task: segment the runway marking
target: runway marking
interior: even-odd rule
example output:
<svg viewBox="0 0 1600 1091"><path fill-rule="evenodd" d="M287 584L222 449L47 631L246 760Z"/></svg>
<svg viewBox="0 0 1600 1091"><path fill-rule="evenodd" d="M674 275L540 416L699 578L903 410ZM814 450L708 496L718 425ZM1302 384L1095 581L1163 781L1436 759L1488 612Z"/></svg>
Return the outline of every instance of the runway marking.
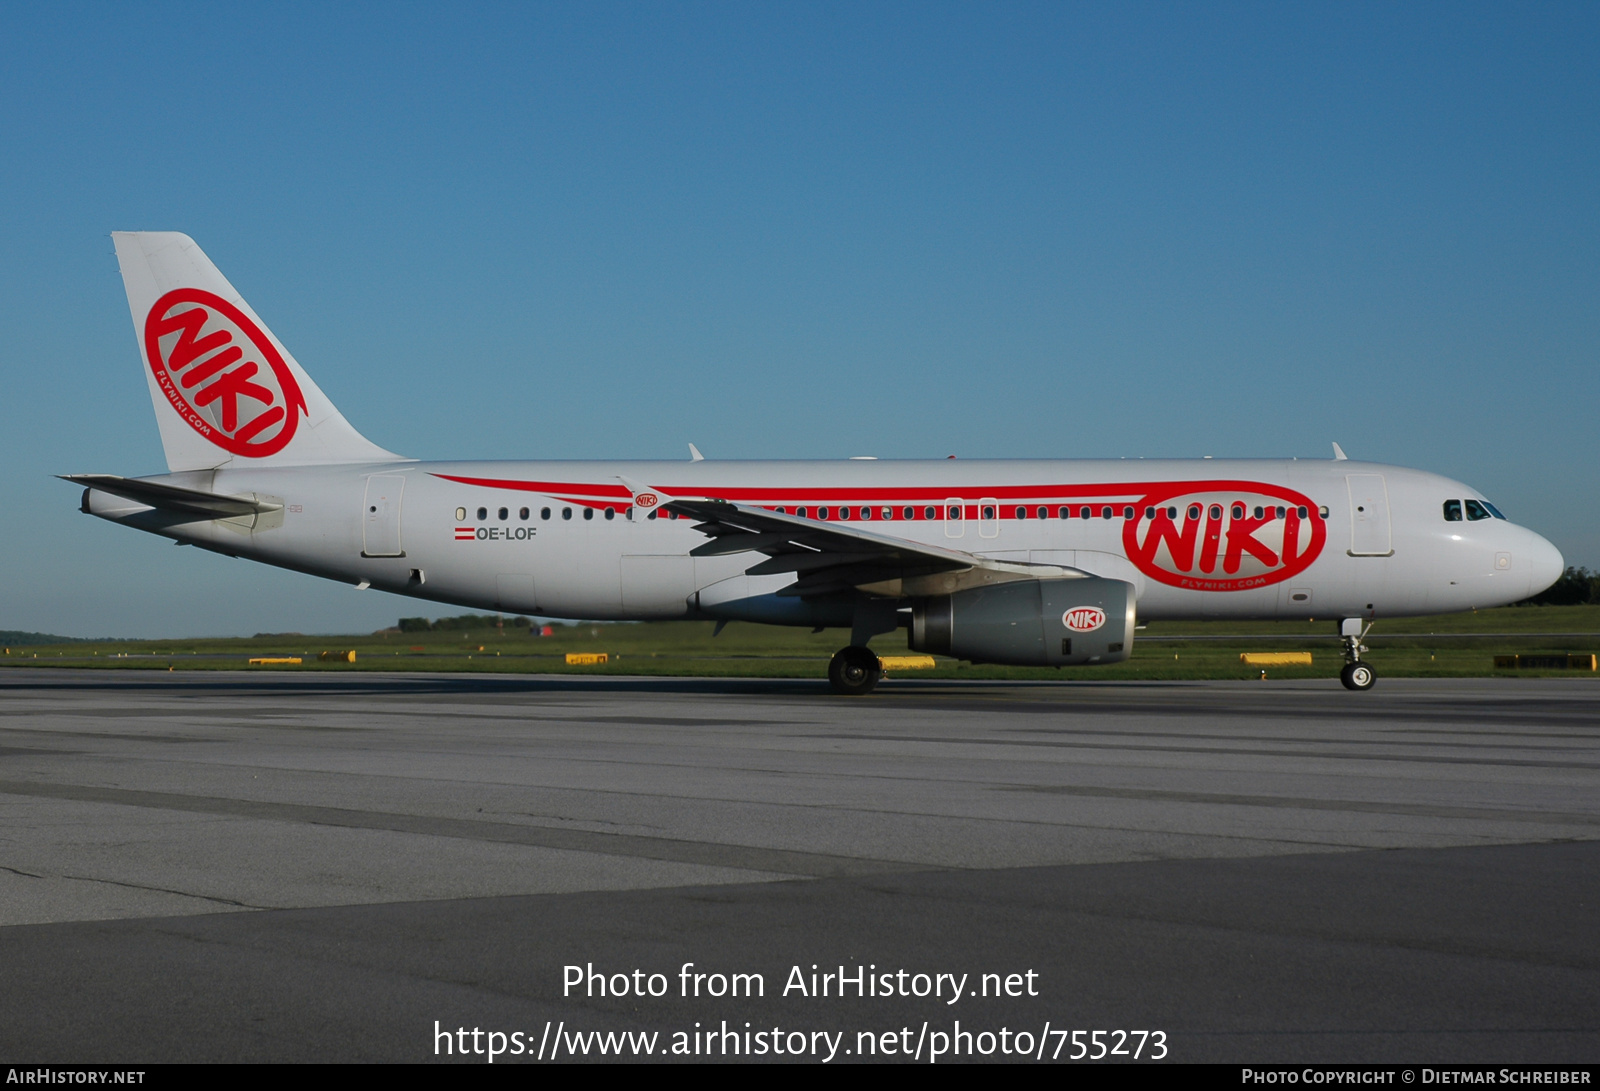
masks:
<svg viewBox="0 0 1600 1091"><path fill-rule="evenodd" d="M55 737L82 738L96 740L115 740L158 743L184 743L210 740L203 737L170 735L83 731L76 731L45 727L30 728L16 727L0 727L0 733ZM79 753L79 751L48 751L29 748L28 753ZM0 747L0 752L6 752L5 747Z"/></svg>
<svg viewBox="0 0 1600 1091"><path fill-rule="evenodd" d="M1570 769L1600 769L1600 763L1576 761L1474 758L1432 755L1361 754L1306 750L1254 748L1234 749L1219 747L1159 746L1004 738L944 737L855 733L815 733L796 737L893 742L996 746L1010 746L1167 753L1190 753L1226 757L1267 757L1324 758L1345 761L1400 762Z"/></svg>
<svg viewBox="0 0 1600 1091"><path fill-rule="evenodd" d="M1259 700L1197 703L1176 695L1171 701L1153 700L1145 693L1137 699L1112 703L1097 693L1074 692L1063 685L1059 701L1043 702L1033 693L1018 694L1014 699L1002 693L982 696L907 693L906 688L935 686L935 681L898 682L892 691L881 690L868 699L881 706L921 711L982 712L1057 715L1273 717L1283 719L1340 719L1359 722L1405 720L1446 724L1469 715L1474 723L1501 723L1540 727L1585 724L1600 726L1600 701L1545 697L1486 700L1477 695L1465 695L1455 703L1433 697L1407 698L1389 704L1367 694L1360 706L1344 702L1342 695L1304 692L1262 694Z"/></svg>
<svg viewBox="0 0 1600 1091"><path fill-rule="evenodd" d="M930 865L859 857L849 857L789 850L467 819L422 816L283 803L52 783L0 781L0 794L90 802L219 815L510 844L816 878L857 876L929 870Z"/></svg>
<svg viewBox="0 0 1600 1091"><path fill-rule="evenodd" d="M1404 815L1409 816L1523 822L1550 825L1575 825L1600 826L1600 815L1565 812L1538 812L1499 808L1338 800L1318 800L1306 798L1163 790L1061 785L993 785L995 790L1106 798L1198 803L1212 805L1236 805L1288 809Z"/></svg>
<svg viewBox="0 0 1600 1091"><path fill-rule="evenodd" d="M443 706L422 709L377 707L358 709L343 705L324 708L310 707L248 710L229 714L226 721L218 720L215 714L179 708L88 710L53 707L32 710L0 709L0 717L43 717L132 719L136 718L189 719L197 721L195 726L237 726L241 719L254 728L275 717L294 722L266 723L265 726L300 727L300 722L316 715L442 718L448 717L454 720L613 724L678 727L761 726L807 724L815 721L756 718L739 719L700 717L550 715L546 714L503 712L488 713ZM367 727L339 727L316 725L314 730L369 731ZM49 729L4 727L0 731L24 731ZM120 737L102 733L96 737ZM126 735L130 738L155 737Z"/></svg>
<svg viewBox="0 0 1600 1091"><path fill-rule="evenodd" d="M1447 745L1453 748L1485 750L1518 749L1570 753L1581 748L1565 745L1542 745L1523 742L1528 738L1568 738L1600 744L1600 734L1541 735L1536 733L1482 732L1478 733L1509 739L1500 743L1472 742L1448 742L1436 739L1418 740L1379 738L1356 736L1345 738L1311 736L1292 740L1287 733L1274 735L1229 734L1182 731L1142 731L1111 727L1103 729L1081 728L1009 728L1005 729L1020 734L1071 736L1105 736L1113 738L1145 738L1218 741L1227 742L1298 742L1335 745L1374 745L1400 747L1433 747ZM1393 734L1427 733L1428 729L1386 729ZM1435 734L1454 734L1438 729Z"/></svg>

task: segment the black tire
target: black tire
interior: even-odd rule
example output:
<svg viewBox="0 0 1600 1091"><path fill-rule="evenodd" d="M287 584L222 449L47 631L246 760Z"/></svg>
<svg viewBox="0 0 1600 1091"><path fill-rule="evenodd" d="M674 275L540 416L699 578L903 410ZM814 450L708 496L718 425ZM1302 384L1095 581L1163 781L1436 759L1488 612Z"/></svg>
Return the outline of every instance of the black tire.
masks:
<svg viewBox="0 0 1600 1091"><path fill-rule="evenodd" d="M829 664L829 681L834 691L842 695L857 696L864 695L872 691L881 679L882 671L880 659L866 647L850 646L835 654Z"/></svg>
<svg viewBox="0 0 1600 1091"><path fill-rule="evenodd" d="M1346 664L1340 674L1340 681L1348 689L1355 691L1363 691L1371 688L1376 681L1376 673L1368 663L1358 662Z"/></svg>

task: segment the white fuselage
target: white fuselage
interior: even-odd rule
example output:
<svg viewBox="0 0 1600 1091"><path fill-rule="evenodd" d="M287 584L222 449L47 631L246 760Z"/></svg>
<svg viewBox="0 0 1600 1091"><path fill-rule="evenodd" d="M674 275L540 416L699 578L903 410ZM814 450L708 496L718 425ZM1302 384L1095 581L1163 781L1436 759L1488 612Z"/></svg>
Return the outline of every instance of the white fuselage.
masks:
<svg viewBox="0 0 1600 1091"><path fill-rule="evenodd" d="M1439 613L1513 603L1550 585L1563 571L1560 553L1537 533L1499 518L1446 518L1446 501L1484 501L1473 488L1431 473L1369 463L1307 460L903 461L854 460L842 462L427 462L196 471L152 479L223 495L254 496L282 504L282 512L229 519L188 518L91 490L84 510L185 542L340 581L477 609L584 619L739 618L800 624L849 624L828 612L767 616L759 606L793 576L745 577L760 554L690 557L707 540L689 519L649 518L622 481L642 482L674 497L714 497L839 522L861 529L1001 560L1065 566L1133 584L1141 619L1389 617Z"/></svg>

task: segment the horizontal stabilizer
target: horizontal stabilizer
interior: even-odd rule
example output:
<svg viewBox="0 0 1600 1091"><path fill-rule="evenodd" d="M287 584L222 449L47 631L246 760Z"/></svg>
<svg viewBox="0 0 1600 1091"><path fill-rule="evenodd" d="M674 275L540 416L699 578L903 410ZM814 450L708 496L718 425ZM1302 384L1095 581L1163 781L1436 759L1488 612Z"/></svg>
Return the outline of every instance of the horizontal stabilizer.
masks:
<svg viewBox="0 0 1600 1091"><path fill-rule="evenodd" d="M82 474L78 475L58 475L65 480L163 510L212 518L229 518L281 510L280 504L243 497L221 495L138 479L131 479L114 475Z"/></svg>

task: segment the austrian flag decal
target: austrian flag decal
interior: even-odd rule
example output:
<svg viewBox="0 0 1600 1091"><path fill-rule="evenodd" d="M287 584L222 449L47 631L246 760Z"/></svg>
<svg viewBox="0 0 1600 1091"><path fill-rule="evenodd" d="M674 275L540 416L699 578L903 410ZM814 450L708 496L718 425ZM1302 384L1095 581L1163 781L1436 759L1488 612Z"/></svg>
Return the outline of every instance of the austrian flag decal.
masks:
<svg viewBox="0 0 1600 1091"><path fill-rule="evenodd" d="M149 365L167 399L193 429L219 447L238 456L263 459L288 446L307 407L291 371L267 335L234 305L212 293L197 288L180 288L163 295L148 313L144 327L144 344Z"/></svg>

